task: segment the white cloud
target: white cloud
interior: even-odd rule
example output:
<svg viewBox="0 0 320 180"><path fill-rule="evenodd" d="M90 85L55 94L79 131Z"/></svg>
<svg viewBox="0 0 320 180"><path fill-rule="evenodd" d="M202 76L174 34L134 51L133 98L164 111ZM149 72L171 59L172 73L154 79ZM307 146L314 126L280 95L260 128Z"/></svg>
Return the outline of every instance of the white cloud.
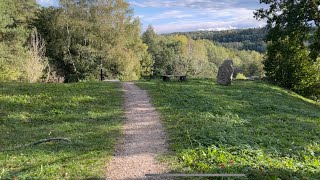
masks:
<svg viewBox="0 0 320 180"><path fill-rule="evenodd" d="M130 1L130 4L134 6L143 7L141 8L150 7L156 7L154 8L161 7L184 7L198 9L219 9L235 7L240 8L256 9L259 5L259 1L255 0L163 0L165 1L157 0L150 0L140 1L134 0L136 1Z"/></svg>
<svg viewBox="0 0 320 180"><path fill-rule="evenodd" d="M142 7L143 8L147 7L145 4L134 1L132 1L129 3L133 6Z"/></svg>
<svg viewBox="0 0 320 180"><path fill-rule="evenodd" d="M165 33L175 31L180 31L203 30L223 30L239 28L259 27L263 27L266 23L263 21L258 21L253 18L253 12L254 11L242 8L237 9L231 8L233 9L225 9L222 11L215 10L211 10L197 11L199 13L194 16L197 18L187 19L182 19L173 23L169 23L160 25L155 25L156 31L160 33Z"/></svg>
<svg viewBox="0 0 320 180"><path fill-rule="evenodd" d="M132 0L130 2L133 7L138 7L144 9L150 8L155 10L154 13L150 12L141 19L144 24L152 24L158 33L165 33L177 31L213 30L220 30L251 27L260 27L265 25L265 22L254 19L253 14L254 10L265 6L259 4L259 0ZM165 9L169 11L158 13Z"/></svg>
<svg viewBox="0 0 320 180"><path fill-rule="evenodd" d="M155 13L150 13L141 20L146 24L152 24L158 33L165 33L183 31L210 30L223 30L239 28L260 27L265 26L265 21L257 21L253 16L254 10L265 6L260 4L258 0L162 0L164 1L156 0L135 0L130 2L130 4L142 8L151 8L155 10ZM156 14L159 10L163 10L165 8L172 10L165 12Z"/></svg>
<svg viewBox="0 0 320 180"><path fill-rule="evenodd" d="M164 19L174 19L189 18L194 16L195 15L184 13L183 11L173 10L171 11L167 11L157 15L150 17L146 17L143 19L150 22L152 21Z"/></svg>
<svg viewBox="0 0 320 180"><path fill-rule="evenodd" d="M223 30L241 28L248 28L261 27L265 26L265 22L260 21L256 21L254 18L248 19L244 18L237 21L238 20L217 20L213 21L207 20L208 21L202 20L204 21L195 20L183 21L185 20L179 21L177 21L166 24L154 25L155 31L158 33L182 32L190 31L207 30Z"/></svg>
<svg viewBox="0 0 320 180"><path fill-rule="evenodd" d="M219 31L228 30L237 29L237 27L234 27L230 26L228 27L217 27L213 28L201 29L197 29L200 31Z"/></svg>

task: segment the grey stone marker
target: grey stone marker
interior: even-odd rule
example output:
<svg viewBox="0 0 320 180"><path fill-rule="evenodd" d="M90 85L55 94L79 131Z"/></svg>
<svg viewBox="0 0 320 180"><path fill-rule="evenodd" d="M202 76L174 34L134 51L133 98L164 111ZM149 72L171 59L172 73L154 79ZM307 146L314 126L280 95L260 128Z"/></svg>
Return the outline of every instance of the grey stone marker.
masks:
<svg viewBox="0 0 320 180"><path fill-rule="evenodd" d="M232 80L232 76L234 71L233 65L233 61L231 60L225 60L221 66L220 66L218 71L217 80L218 84L223 85L230 85Z"/></svg>

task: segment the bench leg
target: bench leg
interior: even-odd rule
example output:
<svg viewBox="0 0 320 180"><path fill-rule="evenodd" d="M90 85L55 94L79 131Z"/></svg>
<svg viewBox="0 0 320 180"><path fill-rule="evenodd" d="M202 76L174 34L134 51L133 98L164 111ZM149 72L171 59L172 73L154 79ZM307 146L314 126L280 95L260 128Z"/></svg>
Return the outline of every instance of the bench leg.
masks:
<svg viewBox="0 0 320 180"><path fill-rule="evenodd" d="M163 76L163 81L170 81L170 77L166 76Z"/></svg>

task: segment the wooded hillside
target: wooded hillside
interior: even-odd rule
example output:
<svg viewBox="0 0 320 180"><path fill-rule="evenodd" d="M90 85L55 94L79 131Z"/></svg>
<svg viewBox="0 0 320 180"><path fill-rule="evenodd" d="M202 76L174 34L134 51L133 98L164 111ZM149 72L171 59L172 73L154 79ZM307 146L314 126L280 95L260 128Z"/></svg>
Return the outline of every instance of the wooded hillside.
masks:
<svg viewBox="0 0 320 180"><path fill-rule="evenodd" d="M253 28L251 29L236 29L232 30L216 31L204 31L186 32L182 32L174 33L172 34L184 35L193 39L206 39L217 43L227 48L229 48L241 50L252 50L257 51L261 53L265 52L266 48L266 44L264 41L265 37L267 33L266 29L258 28Z"/></svg>
<svg viewBox="0 0 320 180"><path fill-rule="evenodd" d="M164 74L186 74L195 77L216 77L219 66L227 59L232 59L238 72L245 74L247 76L264 76L262 61L263 59L262 54L255 51L238 50L234 49L226 48L218 44L208 40L194 40L184 35L173 34L171 35L156 35L151 25L142 36L144 42L149 46L148 51L154 60L153 71L153 75L158 76Z"/></svg>

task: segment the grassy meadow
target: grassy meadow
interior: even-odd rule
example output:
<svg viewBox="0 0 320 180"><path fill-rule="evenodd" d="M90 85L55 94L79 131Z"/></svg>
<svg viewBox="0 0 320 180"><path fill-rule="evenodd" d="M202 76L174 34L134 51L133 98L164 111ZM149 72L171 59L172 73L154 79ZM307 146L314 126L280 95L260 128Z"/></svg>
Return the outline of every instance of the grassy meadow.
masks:
<svg viewBox="0 0 320 180"><path fill-rule="evenodd" d="M15 178L22 179L73 179L98 178L104 176L106 164L108 159L112 154L116 138L121 134L121 122L123 117L122 106L122 94L119 83L110 84L103 83L51 84L33 84L11 83L0 83L0 179L11 179ZM55 137L69 138L71 142L55 141L27 146L23 146L44 139Z"/></svg>
<svg viewBox="0 0 320 180"><path fill-rule="evenodd" d="M172 153L167 158L173 163L174 171L178 172L217 173L244 173L248 179L320 179L320 105L310 100L305 99L289 91L261 82L239 81L228 87L216 85L215 80L192 80L185 82L173 82L151 81L136 83L142 88L148 90L155 106L160 112L169 137L169 142Z"/></svg>

